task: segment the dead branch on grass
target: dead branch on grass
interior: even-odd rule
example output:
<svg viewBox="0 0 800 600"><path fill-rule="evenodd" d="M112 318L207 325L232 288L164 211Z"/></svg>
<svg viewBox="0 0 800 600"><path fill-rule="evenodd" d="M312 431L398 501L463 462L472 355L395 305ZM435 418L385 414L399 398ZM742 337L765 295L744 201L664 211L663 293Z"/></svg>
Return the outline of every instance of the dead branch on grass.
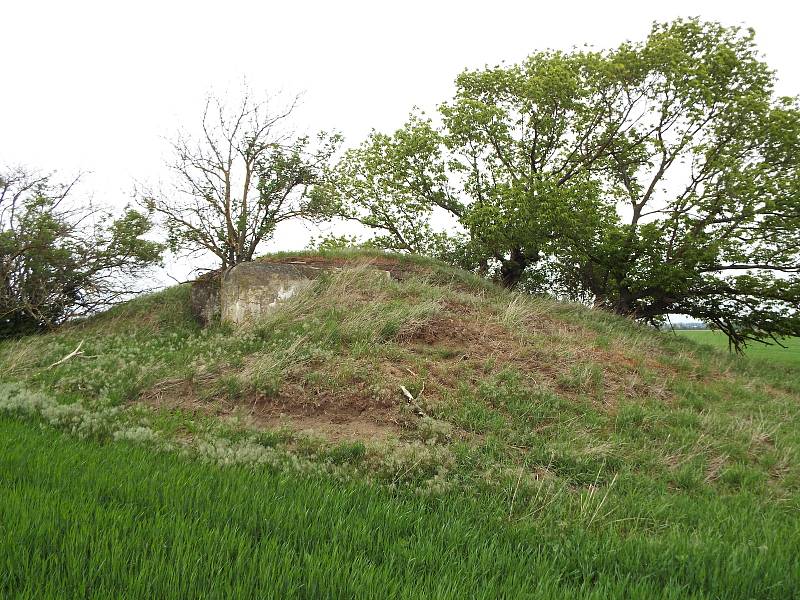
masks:
<svg viewBox="0 0 800 600"><path fill-rule="evenodd" d="M75 356L79 356L84 353L80 350L85 340L81 340L76 349L61 359L55 362L48 367L49 370L57 366L66 362Z"/></svg>

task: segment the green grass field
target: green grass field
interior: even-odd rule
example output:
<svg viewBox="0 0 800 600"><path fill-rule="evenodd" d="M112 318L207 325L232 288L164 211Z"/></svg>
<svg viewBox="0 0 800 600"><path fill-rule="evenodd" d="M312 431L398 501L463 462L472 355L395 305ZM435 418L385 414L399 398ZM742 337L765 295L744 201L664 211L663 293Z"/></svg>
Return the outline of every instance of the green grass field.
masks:
<svg viewBox="0 0 800 600"><path fill-rule="evenodd" d="M800 338L790 338L780 341L786 348L776 345L765 345L757 343L750 343L745 350L745 355L750 358L755 358L800 367ZM684 335L698 343L705 344L727 350L728 346L727 337L722 332L707 330L677 330L677 334Z"/></svg>
<svg viewBox="0 0 800 600"><path fill-rule="evenodd" d="M791 362L736 356L696 343L695 333L674 336L582 307L507 293L461 273L430 265L401 283L378 278L359 267L331 274L254 326L200 328L188 312L186 286L148 296L51 333L0 343L0 598L776 598L796 598L800 589L800 368ZM60 363L80 342L83 353ZM338 427L350 427L348 436L330 435ZM272 421L278 410L291 418Z"/></svg>
<svg viewBox="0 0 800 600"><path fill-rule="evenodd" d="M766 503L747 493L718 495L707 489L669 499L658 485L646 486L626 475L620 483L622 502L632 515L587 526L578 506L562 506L545 498L530 506L530 516L508 519L509 501L502 493L468 497L458 494L428 499L358 483L342 483L262 469L216 467L126 444L100 445L5 419L0 420L0 566L0 595L6 598L539 598L790 598L800 589L797 502Z"/></svg>

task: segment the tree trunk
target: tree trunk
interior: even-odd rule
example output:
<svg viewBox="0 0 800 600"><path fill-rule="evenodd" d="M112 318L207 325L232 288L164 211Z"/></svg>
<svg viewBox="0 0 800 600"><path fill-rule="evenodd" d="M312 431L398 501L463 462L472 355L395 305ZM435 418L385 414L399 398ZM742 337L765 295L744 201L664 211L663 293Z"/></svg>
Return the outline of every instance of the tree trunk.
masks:
<svg viewBox="0 0 800 600"><path fill-rule="evenodd" d="M524 273L527 266L536 262L536 255L527 255L521 248L512 248L510 258L502 260L500 272L500 280L504 288L509 289L514 289L520 281Z"/></svg>

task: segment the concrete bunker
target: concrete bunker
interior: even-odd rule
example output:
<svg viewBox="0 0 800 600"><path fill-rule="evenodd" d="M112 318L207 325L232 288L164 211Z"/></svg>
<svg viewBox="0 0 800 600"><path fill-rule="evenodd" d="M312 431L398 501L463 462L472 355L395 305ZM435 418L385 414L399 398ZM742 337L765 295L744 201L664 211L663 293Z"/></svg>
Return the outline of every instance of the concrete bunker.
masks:
<svg viewBox="0 0 800 600"><path fill-rule="evenodd" d="M255 261L240 264L228 269L222 269L205 274L192 283L190 298L192 311L194 315L202 324L206 325L217 320L237 324L257 319L311 285L322 273L342 268L334 264L322 266L314 265L302 261L282 262ZM375 269L389 278L394 275L389 271Z"/></svg>

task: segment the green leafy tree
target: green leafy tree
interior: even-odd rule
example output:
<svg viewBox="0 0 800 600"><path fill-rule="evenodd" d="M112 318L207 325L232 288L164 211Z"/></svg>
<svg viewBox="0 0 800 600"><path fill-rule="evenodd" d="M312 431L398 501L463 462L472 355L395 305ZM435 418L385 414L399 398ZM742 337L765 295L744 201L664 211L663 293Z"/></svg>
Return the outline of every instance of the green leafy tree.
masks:
<svg viewBox="0 0 800 600"><path fill-rule="evenodd" d="M613 211L613 204L601 200L601 186L590 176L607 154L612 141L624 131L626 114L631 104L618 70L611 68L607 54L542 52L529 57L524 64L463 73L456 79L456 98L440 107L440 127L417 115L392 136L375 133L360 147L350 151L327 180L324 197L337 199L338 213L382 232L377 241L390 248L437 254L467 267L489 272L490 264L499 265L499 276L505 286L516 287L528 268L550 256L564 235L591 231ZM455 224L454 234L434 233L429 222L437 214Z"/></svg>
<svg viewBox="0 0 800 600"><path fill-rule="evenodd" d="M327 170L312 193L316 212L332 217L338 216L364 225L375 233L369 244L389 250L422 254L438 254L447 243L448 235L434 228L431 222L437 210L450 215L460 215L464 208L450 190L443 155L440 136L425 119L412 118L407 125L390 136L373 131L365 143L356 148L348 150L334 167Z"/></svg>
<svg viewBox="0 0 800 600"><path fill-rule="evenodd" d="M454 100L441 105L443 142L452 157L449 164L469 208L460 217L473 247L500 264L500 279L506 287L515 287L527 272L543 268L568 238L584 238L613 216L613 198L603 196L603 185L593 175L600 167L615 139L631 128L626 119L635 101L628 93L626 85L631 73L613 67L618 53L571 52L540 52L531 56L521 64L462 73L456 80L457 90Z"/></svg>
<svg viewBox="0 0 800 600"><path fill-rule="evenodd" d="M145 190L140 193L141 203L161 218L172 250L212 254L220 260L223 268L252 260L259 245L273 236L278 225L288 220L313 216L308 188L317 181L319 173L338 146L339 136L319 135L314 144L308 137L294 135L286 126L296 103L277 111L271 110L268 102L256 103L246 93L233 110L216 98L209 98L203 115L199 137L180 135L173 145L175 159L171 166L176 186L167 193Z"/></svg>
<svg viewBox="0 0 800 600"><path fill-rule="evenodd" d="M773 73L756 52L753 31L690 20L655 26L645 43L629 48L642 75L630 87L630 93L640 99L628 131L614 140L603 169L595 178L613 191L623 208L613 223L607 223L592 236L578 236L559 253L565 278L580 281L599 306L657 324L669 313L683 313L705 321L724 331L736 348L748 341L800 334L800 127L797 99L775 97Z"/></svg>
<svg viewBox="0 0 800 600"><path fill-rule="evenodd" d="M603 52L538 52L519 64L465 72L457 77L455 98L441 105L436 122L416 117L392 136L375 133L328 175L325 194L339 213L380 231L379 241L387 247L436 254L468 267L497 273L505 286L549 291L656 324L672 313L688 314L721 328L736 347L747 341L800 333L798 284L800 120L797 100L774 95L775 76L758 54L752 31L689 19L655 25L646 40ZM432 230L437 213L447 215L451 228Z"/></svg>
<svg viewBox="0 0 800 600"><path fill-rule="evenodd" d="M70 198L75 182L65 185L53 183L52 176L36 174L21 168L0 171L0 332L0 338L30 333L54 326L72 317L94 312L130 295L135 289L135 280L160 261L162 245L142 238L152 228L147 216L128 208L116 220L110 212L72 203Z"/></svg>

